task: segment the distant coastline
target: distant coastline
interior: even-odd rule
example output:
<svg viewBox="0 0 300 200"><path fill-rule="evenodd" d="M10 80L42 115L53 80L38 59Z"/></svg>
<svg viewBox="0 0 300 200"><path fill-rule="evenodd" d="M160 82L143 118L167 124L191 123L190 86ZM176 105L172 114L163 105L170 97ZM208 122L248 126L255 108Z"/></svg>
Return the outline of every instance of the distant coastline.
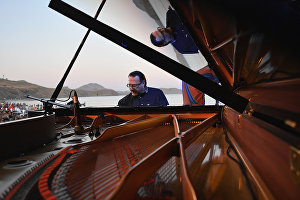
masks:
<svg viewBox="0 0 300 200"><path fill-rule="evenodd" d="M24 95L29 95L40 98L50 98L53 93L55 89L53 88L48 88L34 84L28 82L24 80L16 81L5 79L0 79L0 100L26 99ZM129 93L129 91L116 91L112 89L108 89L96 83L90 83L75 89L79 97L105 96L112 96L125 95ZM159 88L166 94L181 94L181 90L177 88ZM69 97L70 92L74 89L72 89L65 87L60 92L59 98L64 98Z"/></svg>

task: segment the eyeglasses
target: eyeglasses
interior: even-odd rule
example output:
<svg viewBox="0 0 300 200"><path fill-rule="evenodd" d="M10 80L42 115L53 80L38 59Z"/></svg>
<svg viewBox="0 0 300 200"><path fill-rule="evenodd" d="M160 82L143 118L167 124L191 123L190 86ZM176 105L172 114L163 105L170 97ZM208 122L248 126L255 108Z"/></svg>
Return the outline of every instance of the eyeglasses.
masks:
<svg viewBox="0 0 300 200"><path fill-rule="evenodd" d="M143 83L138 83L140 84L126 84L127 87L130 88L128 87L136 88L141 84Z"/></svg>

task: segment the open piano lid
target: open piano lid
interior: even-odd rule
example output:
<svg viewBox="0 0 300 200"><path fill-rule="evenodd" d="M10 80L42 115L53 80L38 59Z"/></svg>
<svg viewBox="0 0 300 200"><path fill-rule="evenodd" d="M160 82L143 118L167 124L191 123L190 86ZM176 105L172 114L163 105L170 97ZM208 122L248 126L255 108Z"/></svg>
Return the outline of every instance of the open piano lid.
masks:
<svg viewBox="0 0 300 200"><path fill-rule="evenodd" d="M178 1L174 0L170 2L190 31L201 52L205 57L210 65L216 70L223 85L235 89L239 87L255 84L262 82L270 82L278 80L296 78L300 76L299 59L299 52L297 48L300 43L299 34L300 36L300 9L299 2L295 1L281 1L277 0L273 1L269 0L265 1L246 1L240 2L235 0L223 1L214 0L209 2L205 0L201 1L192 0L188 1Z"/></svg>

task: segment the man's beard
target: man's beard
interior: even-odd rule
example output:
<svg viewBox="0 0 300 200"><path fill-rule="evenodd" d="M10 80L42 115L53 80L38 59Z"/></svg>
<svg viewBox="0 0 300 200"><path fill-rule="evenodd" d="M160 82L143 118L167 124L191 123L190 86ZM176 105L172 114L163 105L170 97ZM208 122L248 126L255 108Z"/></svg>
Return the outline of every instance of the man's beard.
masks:
<svg viewBox="0 0 300 200"><path fill-rule="evenodd" d="M138 93L138 91L134 89L133 89L129 91L131 91L131 93Z"/></svg>
<svg viewBox="0 0 300 200"><path fill-rule="evenodd" d="M174 36L172 31L168 29L163 30L166 32L162 33L163 35L165 44L163 45L166 45L173 41L174 40Z"/></svg>

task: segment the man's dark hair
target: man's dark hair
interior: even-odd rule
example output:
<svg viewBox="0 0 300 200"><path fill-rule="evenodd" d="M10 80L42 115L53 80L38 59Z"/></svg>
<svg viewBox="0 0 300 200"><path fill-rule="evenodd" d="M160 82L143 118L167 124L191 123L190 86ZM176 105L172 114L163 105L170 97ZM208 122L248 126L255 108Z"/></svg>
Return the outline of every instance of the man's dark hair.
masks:
<svg viewBox="0 0 300 200"><path fill-rule="evenodd" d="M163 40L157 41L155 36L153 36L152 32L150 35L150 39L152 43L154 46L158 46L159 47L164 46L164 41Z"/></svg>
<svg viewBox="0 0 300 200"><path fill-rule="evenodd" d="M138 71L134 71L132 72L127 76L129 76L133 77L138 76L141 82L144 81L145 81L145 85L146 87L147 83L145 76L142 72Z"/></svg>

